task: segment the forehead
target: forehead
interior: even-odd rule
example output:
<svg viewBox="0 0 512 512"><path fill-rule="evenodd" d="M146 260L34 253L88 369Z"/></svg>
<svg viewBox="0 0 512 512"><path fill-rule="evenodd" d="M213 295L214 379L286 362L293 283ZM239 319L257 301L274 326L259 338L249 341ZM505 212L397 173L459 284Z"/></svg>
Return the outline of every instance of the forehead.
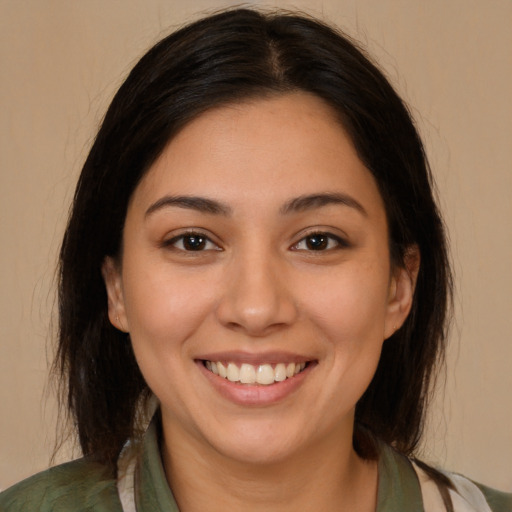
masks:
<svg viewBox="0 0 512 512"><path fill-rule="evenodd" d="M354 193L365 201L381 207L382 201L373 177L360 160L336 113L322 100L308 93L298 92L227 105L209 110L188 123L171 141L141 181L132 199L136 202L151 202L166 194L190 194L212 197L236 206L250 203L256 207L259 203L266 208L272 200L277 204L301 195L330 192Z"/></svg>

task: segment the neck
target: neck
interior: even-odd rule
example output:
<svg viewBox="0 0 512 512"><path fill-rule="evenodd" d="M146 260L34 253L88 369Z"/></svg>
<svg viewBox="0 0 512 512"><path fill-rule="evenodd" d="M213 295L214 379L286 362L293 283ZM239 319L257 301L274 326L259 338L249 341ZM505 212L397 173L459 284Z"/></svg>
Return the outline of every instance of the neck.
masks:
<svg viewBox="0 0 512 512"><path fill-rule="evenodd" d="M327 511L375 512L377 496L377 465L375 461L363 461L353 450L350 436L348 443L341 440L347 436L339 436L339 432L325 437L319 442L277 462L253 464L225 457L213 449L199 449L198 443L187 442L174 432L170 435L164 435L162 454L168 482L178 503L181 512L240 510L251 512L269 511L284 512L300 510L305 512L322 510Z"/></svg>

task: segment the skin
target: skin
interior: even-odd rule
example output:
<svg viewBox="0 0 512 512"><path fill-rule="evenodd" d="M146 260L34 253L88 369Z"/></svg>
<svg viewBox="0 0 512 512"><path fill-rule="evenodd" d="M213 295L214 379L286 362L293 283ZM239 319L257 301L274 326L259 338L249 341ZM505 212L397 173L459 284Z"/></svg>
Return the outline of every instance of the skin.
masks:
<svg viewBox="0 0 512 512"><path fill-rule="evenodd" d="M376 463L361 460L351 447L355 406L375 373L384 341L403 323L410 309L420 255L412 249L407 268L392 268L389 255L387 222L383 202L374 179L358 158L352 143L328 106L319 99L306 93L294 93L213 109L193 120L169 144L134 192L126 216L121 262L106 258L103 270L109 298L109 317L116 327L130 334L137 360L146 381L161 402L163 429L162 455L167 477L181 510L332 510L375 511L377 482ZM228 353L231 359L278 363L279 357L309 362L309 366L287 393L274 397L267 387L239 385L228 397L219 391L217 378L205 369L201 361ZM200 202L169 202L169 196L206 198L222 205L204 212ZM315 200L297 207L297 197L328 194L331 199ZM188 250L199 235L204 240L197 250ZM323 233L317 246L312 234Z"/></svg>

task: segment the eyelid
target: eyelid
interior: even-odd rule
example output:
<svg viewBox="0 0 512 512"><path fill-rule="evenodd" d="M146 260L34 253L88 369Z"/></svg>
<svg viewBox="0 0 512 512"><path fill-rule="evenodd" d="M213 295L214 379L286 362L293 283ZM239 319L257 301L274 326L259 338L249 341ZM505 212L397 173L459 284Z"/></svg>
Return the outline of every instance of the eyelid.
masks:
<svg viewBox="0 0 512 512"><path fill-rule="evenodd" d="M161 245L164 248L169 248L188 253L212 251L221 251L222 249L219 244L212 240L212 237L206 234L203 229L197 228L188 228L174 235L169 238L164 239ZM205 239L207 245L212 244L215 248L209 248L207 247L203 249L195 251L189 250L183 247L183 248L176 247L176 243L182 240L188 236L199 236Z"/></svg>
<svg viewBox="0 0 512 512"><path fill-rule="evenodd" d="M331 232L325 229L318 228L314 228L301 234L301 238L295 243L291 247L292 250L298 250L310 252L328 252L337 249L347 248L351 247L351 245L346 237ZM312 249L299 249L298 246L308 238L316 235L320 235L335 241L337 246L321 250L316 251Z"/></svg>

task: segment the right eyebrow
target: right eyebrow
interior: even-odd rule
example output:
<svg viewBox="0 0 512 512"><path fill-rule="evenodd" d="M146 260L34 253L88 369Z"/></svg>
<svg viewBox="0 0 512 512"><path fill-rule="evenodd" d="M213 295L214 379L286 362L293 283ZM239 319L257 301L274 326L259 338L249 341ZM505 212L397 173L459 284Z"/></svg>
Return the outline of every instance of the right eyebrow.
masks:
<svg viewBox="0 0 512 512"><path fill-rule="evenodd" d="M231 215L232 211L229 206L220 202L209 198L197 196L164 196L151 205L145 212L145 218L157 211L167 207L175 207L194 210L203 213L227 216Z"/></svg>

